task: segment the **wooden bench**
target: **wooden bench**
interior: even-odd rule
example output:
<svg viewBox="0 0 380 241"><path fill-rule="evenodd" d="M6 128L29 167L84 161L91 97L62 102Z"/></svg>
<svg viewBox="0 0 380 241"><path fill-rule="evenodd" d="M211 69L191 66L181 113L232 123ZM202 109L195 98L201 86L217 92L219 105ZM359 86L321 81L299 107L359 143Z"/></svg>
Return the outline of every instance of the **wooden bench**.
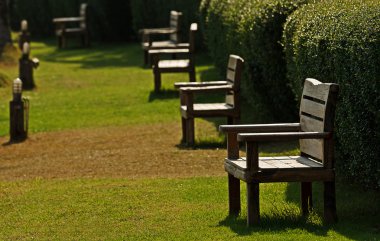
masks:
<svg viewBox="0 0 380 241"><path fill-rule="evenodd" d="M67 39L71 37L80 37L83 47L89 46L89 35L87 25L87 12L88 4L84 3L80 5L80 16L78 17L53 18L53 22L56 26L56 31L55 31L58 41L58 48L66 47L67 43ZM69 24L79 24L79 26L74 28L72 27L68 28L66 25Z"/></svg>
<svg viewBox="0 0 380 241"><path fill-rule="evenodd" d="M227 68L226 81L215 81L196 83L187 83L183 82L174 84L176 88L180 88L180 108L182 120L182 141L189 145L194 145L194 118L199 117L227 117L227 124L236 124L240 117L240 82L244 60L238 56L230 54ZM199 93L209 93L212 92L226 92L225 103L194 103L193 96Z"/></svg>
<svg viewBox="0 0 380 241"><path fill-rule="evenodd" d="M259 184L271 182L301 182L301 204L302 212L305 216L312 207L312 182L319 181L324 182L324 221L329 222L337 222L335 191L334 150L333 138L335 107L339 88L338 84L322 83L314 79L306 79L303 92L300 109L300 123L259 125L220 125L220 130L228 133L227 142L228 156L225 161L224 167L228 174L229 198L229 209L230 215L237 215L240 211L240 180L247 182L247 225L253 225L259 223ZM262 142L273 141L300 140L300 156L271 157L259 157L258 144ZM247 158L239 158L239 142L245 142Z"/></svg>
<svg viewBox="0 0 380 241"><path fill-rule="evenodd" d="M195 41L195 33L198 29L198 25L196 23L192 23L190 27L188 48L177 47L175 48L165 49L149 50L148 53L151 58L153 63L154 85L154 91L159 92L161 85L161 73L179 73L183 72L185 73L189 73L189 78L191 82L196 82L195 71L194 59ZM160 56L165 54L176 55L182 55L184 59L166 60L160 60Z"/></svg>
<svg viewBox="0 0 380 241"><path fill-rule="evenodd" d="M148 55L148 51L154 49L161 49L176 48L180 47L187 48L189 47L187 43L180 43L180 28L182 13L175 11L170 11L170 18L169 27L165 28L160 28L142 29L139 31L142 36L142 48L144 52L144 66L148 64L150 60ZM153 41L152 36L156 36L169 35L169 40Z"/></svg>

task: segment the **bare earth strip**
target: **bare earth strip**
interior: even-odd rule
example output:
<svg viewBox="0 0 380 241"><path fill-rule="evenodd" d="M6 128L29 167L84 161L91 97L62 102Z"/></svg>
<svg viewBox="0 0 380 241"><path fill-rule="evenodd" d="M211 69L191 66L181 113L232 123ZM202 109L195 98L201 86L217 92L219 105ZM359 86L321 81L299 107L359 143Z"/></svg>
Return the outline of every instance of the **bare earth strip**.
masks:
<svg viewBox="0 0 380 241"><path fill-rule="evenodd" d="M162 178L224 175L223 160L226 155L226 150L210 149L195 150L191 149L182 149L178 147L180 139L180 128L179 123L161 124L134 126L112 127L93 129L87 129L42 133L32 134L25 142L17 144L0 146L0 180L16 180L40 178L85 178L89 177L106 178L150 178L154 177ZM8 142L4 136L0 143Z"/></svg>

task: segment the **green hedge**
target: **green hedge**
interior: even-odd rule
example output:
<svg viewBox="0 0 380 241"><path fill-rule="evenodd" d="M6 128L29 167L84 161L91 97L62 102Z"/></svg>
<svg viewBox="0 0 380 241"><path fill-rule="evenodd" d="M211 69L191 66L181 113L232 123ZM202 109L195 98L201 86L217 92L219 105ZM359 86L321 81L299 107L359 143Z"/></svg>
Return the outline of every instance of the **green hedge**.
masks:
<svg viewBox="0 0 380 241"><path fill-rule="evenodd" d="M340 99L338 105L336 122L337 132L337 168L340 174L372 188L380 188L380 52L380 2L376 0L326 0L316 4L308 5L300 9L289 17L285 29L283 42L285 46L288 69L288 76L295 94L300 97L303 80L307 77L313 77L325 82L335 82L340 84Z"/></svg>
<svg viewBox="0 0 380 241"><path fill-rule="evenodd" d="M134 36L131 24L131 17L130 4L129 0L87 0L89 1L81 0L11 0L10 3L11 25L14 30L19 30L20 26L20 21L23 19L28 19L30 30L35 37L40 37L53 36L54 32L54 26L51 20L55 17L74 16L79 16L79 7L82 2L87 2L89 5L89 27L92 37L98 40L125 40Z"/></svg>
<svg viewBox="0 0 380 241"><path fill-rule="evenodd" d="M181 30L183 30L183 41L187 41L190 24L194 22L198 23L199 21L198 11L200 2L200 0L130 0L131 2L132 18L133 28L136 33L139 29L146 28L165 27L169 25L169 21L170 11L173 10L179 11L183 13L181 26ZM197 42L201 43L202 35L199 30L196 36L197 36Z"/></svg>
<svg viewBox="0 0 380 241"><path fill-rule="evenodd" d="M206 44L216 64L223 73L227 62L228 55L232 53L240 55L245 59L245 71L242 83L243 95L256 111L255 112L267 118L259 118L271 121L290 121L295 119L297 112L295 108L296 104L294 96L289 86L286 76L286 64L282 47L280 43L284 24L287 16L293 12L299 6L308 2L308 0L248 0L244 1L238 0L203 0L200 10L202 22L201 26L205 28L204 33L206 40Z"/></svg>

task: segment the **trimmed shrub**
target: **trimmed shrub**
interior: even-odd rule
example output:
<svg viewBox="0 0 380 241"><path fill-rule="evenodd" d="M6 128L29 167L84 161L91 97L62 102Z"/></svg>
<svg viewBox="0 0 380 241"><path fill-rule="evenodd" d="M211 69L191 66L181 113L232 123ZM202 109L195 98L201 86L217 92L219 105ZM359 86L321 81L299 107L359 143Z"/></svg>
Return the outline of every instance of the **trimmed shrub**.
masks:
<svg viewBox="0 0 380 241"><path fill-rule="evenodd" d="M10 9L11 7L11 25L14 30L19 30L20 26L20 21L23 19L28 19L30 30L33 36L40 37L53 36L54 32L54 26L52 22L53 17L79 16L79 7L82 2L87 2L89 5L89 27L92 38L100 40L125 40L130 38L133 33L131 25L131 17L129 0L113 0L111 1L103 0L25 0L11 0Z"/></svg>
<svg viewBox="0 0 380 241"><path fill-rule="evenodd" d="M261 119L267 121L290 121L294 120L297 114L296 105L292 91L288 85L288 81L286 77L286 64L283 51L283 47L280 43L282 37L283 25L287 17L299 6L308 2L308 0L249 0L245 1L237 0L204 0L201 5L202 24L205 28L206 45L208 46L210 53L220 71L224 71L227 61L228 55L232 53L241 55L245 60L245 71L242 85L243 95L252 106L255 112L267 117Z"/></svg>
<svg viewBox="0 0 380 241"><path fill-rule="evenodd" d="M324 82L337 82L340 86L340 98L337 109L336 125L337 133L337 169L340 174L372 188L380 188L380 51L380 2L376 0L325 0L319 3L306 6L298 10L288 17L283 38L283 42L285 46L288 74L292 88L297 97L300 97L303 80L307 77L312 77Z"/></svg>
<svg viewBox="0 0 380 241"><path fill-rule="evenodd" d="M191 23L194 22L199 23L198 9L199 9L200 0L135 0L131 0L131 5L133 28L135 32L143 28L149 28L166 27L169 25L169 21L170 11L173 10L179 11L183 13L181 27L180 27L183 32L183 41L187 41L188 39L189 28ZM199 30L196 35L197 37L197 43L203 43L201 42L202 36ZM197 48L199 45L197 44Z"/></svg>

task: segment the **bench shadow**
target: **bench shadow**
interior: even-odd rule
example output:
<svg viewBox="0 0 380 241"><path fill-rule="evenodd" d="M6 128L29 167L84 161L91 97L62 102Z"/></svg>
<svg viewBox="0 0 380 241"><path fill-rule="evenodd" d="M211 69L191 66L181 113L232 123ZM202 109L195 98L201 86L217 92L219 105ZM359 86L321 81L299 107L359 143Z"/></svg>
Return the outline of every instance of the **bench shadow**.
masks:
<svg viewBox="0 0 380 241"><path fill-rule="evenodd" d="M186 145L185 143L181 142L179 144L175 145L178 149L182 150L197 149L214 149L223 148L225 147L225 143L222 143L218 141L208 140L197 140L193 146Z"/></svg>
<svg viewBox="0 0 380 241"><path fill-rule="evenodd" d="M82 48L78 46L72 46L63 49L59 49L56 47L54 51L37 57L41 60L49 62L58 62L61 64L79 64L81 68L88 69L106 67L121 67L142 66L143 61L142 58L142 52L137 43L115 43L111 44L94 44L88 48ZM50 41L44 42L47 46L52 47L55 45Z"/></svg>
<svg viewBox="0 0 380 241"><path fill-rule="evenodd" d="M153 90L149 93L148 102L152 102L156 100L160 100L169 99L179 98L179 93L177 90L169 89L162 89L158 92L153 91Z"/></svg>
<svg viewBox="0 0 380 241"><path fill-rule="evenodd" d="M347 180L338 180L336 182L336 202L338 219L338 223L333 226L333 230L353 240L368 240L369 231L374 236L380 237L380 208L378 204L380 203L380 193L373 190L366 190L362 187L351 183ZM321 216L323 216L323 184L320 182L313 182L313 210ZM286 191L286 201L299 204L300 190L300 183L288 183ZM357 232L357 226L359 228L362 233Z"/></svg>
<svg viewBox="0 0 380 241"><path fill-rule="evenodd" d="M308 222L307 219L301 216L297 217L285 217L279 216L269 217L262 215L260 218L260 222L258 225L251 227L247 227L246 220L245 218L238 217L232 216L228 216L223 220L219 222L218 226L222 226L230 228L233 232L240 236L246 236L251 235L255 233L266 233L264 232L272 233L282 231L289 229L298 229L302 228L304 230L315 235L324 237L332 227L319 225Z"/></svg>

